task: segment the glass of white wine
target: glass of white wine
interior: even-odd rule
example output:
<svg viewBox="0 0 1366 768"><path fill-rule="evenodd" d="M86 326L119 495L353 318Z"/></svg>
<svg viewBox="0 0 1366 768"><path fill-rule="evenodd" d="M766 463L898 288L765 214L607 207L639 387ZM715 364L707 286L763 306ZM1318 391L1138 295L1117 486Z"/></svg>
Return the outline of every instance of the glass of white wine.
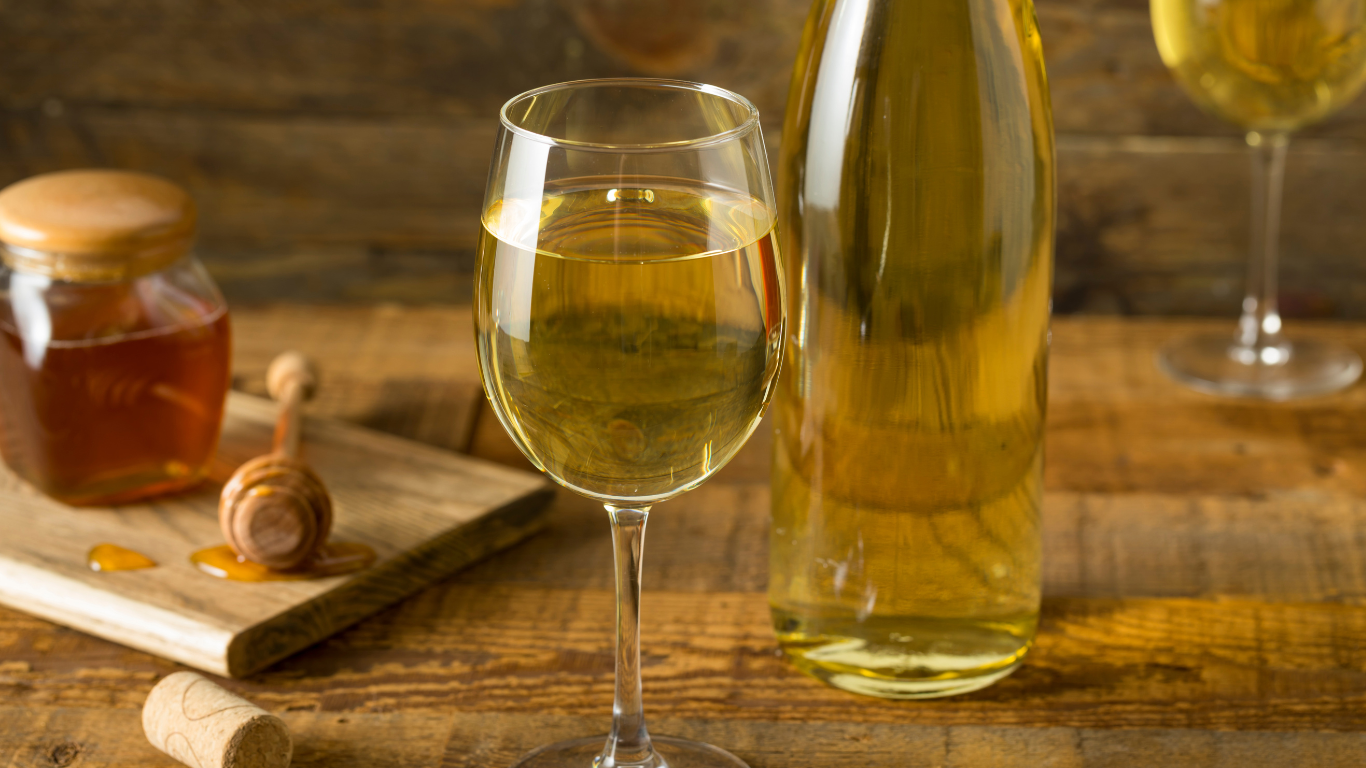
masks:
<svg viewBox="0 0 1366 768"><path fill-rule="evenodd" d="M572 82L539 88L506 103L486 195L478 253L475 317L478 355L484 386L498 416L525 456L560 484L607 507L614 539L617 595L616 688L611 734L541 747L515 764L529 767L744 766L734 755L706 744L648 734L643 715L639 661L640 569L644 529L651 506L698 486L728 461L755 430L773 391L784 345L784 291L774 230L773 194L757 111L744 97L708 85L666 80L619 79Z"/></svg>
<svg viewBox="0 0 1366 768"><path fill-rule="evenodd" d="M1157 44L1163 59L1193 100L1208 112L1244 128L1253 158L1253 198L1251 248L1247 287L1236 335L1200 335L1176 340L1162 350L1158 362L1169 376L1194 388L1212 393L1280 400L1330 392L1351 385L1361 373L1363 363L1354 352L1336 343L1284 336L1277 304L1277 254L1283 171L1289 133L1326 117L1353 99L1366 81L1366 0L1150 0Z"/></svg>

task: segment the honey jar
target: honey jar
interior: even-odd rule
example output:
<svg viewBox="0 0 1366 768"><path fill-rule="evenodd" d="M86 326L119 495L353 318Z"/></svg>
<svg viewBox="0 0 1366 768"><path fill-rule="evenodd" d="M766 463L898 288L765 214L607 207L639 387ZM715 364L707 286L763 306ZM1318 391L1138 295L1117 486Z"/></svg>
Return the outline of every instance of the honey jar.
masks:
<svg viewBox="0 0 1366 768"><path fill-rule="evenodd" d="M189 487L203 478L216 449L230 377L230 330L226 303L204 267L191 252L196 211L190 196L175 184L150 175L112 170L75 170L39 175L0 190L0 423L0 453L13 471L43 493L70 504L114 504Z"/></svg>

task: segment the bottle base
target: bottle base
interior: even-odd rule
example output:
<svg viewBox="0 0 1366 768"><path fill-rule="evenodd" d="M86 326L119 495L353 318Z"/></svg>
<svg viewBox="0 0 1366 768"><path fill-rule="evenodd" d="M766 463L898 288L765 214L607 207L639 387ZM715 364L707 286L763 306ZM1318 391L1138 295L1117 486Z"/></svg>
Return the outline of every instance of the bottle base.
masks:
<svg viewBox="0 0 1366 768"><path fill-rule="evenodd" d="M836 688L859 694L892 699L926 699L963 694L989 686L1012 673L1021 664L1032 643L1037 623L1037 613L993 620L910 617L873 617L860 621L846 617L839 619L821 619L773 610L780 647L797 669Z"/></svg>
<svg viewBox="0 0 1366 768"><path fill-rule="evenodd" d="M989 686L1013 673L1023 662L1019 658L1005 667L956 671L950 675L930 676L919 678L897 678L871 674L864 670L852 671L812 660L784 648L785 653L798 670L836 688L858 694L882 698L904 700L939 698L969 693Z"/></svg>

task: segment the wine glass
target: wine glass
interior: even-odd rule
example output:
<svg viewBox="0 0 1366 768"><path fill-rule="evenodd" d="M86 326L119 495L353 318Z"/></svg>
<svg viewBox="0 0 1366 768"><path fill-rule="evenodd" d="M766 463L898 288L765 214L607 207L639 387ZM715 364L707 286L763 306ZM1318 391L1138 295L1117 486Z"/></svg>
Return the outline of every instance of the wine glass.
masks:
<svg viewBox="0 0 1366 768"><path fill-rule="evenodd" d="M496 414L524 454L558 483L607 507L613 533L617 590L616 691L611 735L549 745L522 757L517 767L744 766L735 756L708 744L648 735L643 715L639 663L639 590L643 536L650 507L698 486L731 458L755 429L770 399L784 347L784 293L774 228L773 194L757 111L745 98L712 86L669 80L617 79L570 82L528 91L505 104L485 202L478 253L475 318L480 373Z"/></svg>
<svg viewBox="0 0 1366 768"><path fill-rule="evenodd" d="M1353 383L1362 372L1362 360L1348 348L1327 341L1284 336L1277 306L1277 252L1284 163L1289 132L1324 118L1352 100L1366 81L1366 0L1150 0L1153 23L1160 56L1195 102L1207 111L1247 130L1246 139L1252 151L1253 206L1248 282L1236 335L1198 335L1173 341L1159 354L1159 365L1171 378L1205 392L1280 400L1335 391Z"/></svg>

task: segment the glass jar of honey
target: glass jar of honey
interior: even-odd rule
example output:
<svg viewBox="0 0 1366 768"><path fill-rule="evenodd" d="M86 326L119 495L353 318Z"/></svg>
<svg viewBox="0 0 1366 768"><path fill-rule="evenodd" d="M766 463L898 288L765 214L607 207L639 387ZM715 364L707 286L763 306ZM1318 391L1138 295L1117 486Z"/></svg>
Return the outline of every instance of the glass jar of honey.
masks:
<svg viewBox="0 0 1366 768"><path fill-rule="evenodd" d="M158 177L122 171L80 170L39 175L0 190L0 409L0 453L13 471L45 494L72 505L113 504L190 487L203 477L216 449L230 377L230 331L226 303L202 265L190 252L195 223L195 206L185 190Z"/></svg>

